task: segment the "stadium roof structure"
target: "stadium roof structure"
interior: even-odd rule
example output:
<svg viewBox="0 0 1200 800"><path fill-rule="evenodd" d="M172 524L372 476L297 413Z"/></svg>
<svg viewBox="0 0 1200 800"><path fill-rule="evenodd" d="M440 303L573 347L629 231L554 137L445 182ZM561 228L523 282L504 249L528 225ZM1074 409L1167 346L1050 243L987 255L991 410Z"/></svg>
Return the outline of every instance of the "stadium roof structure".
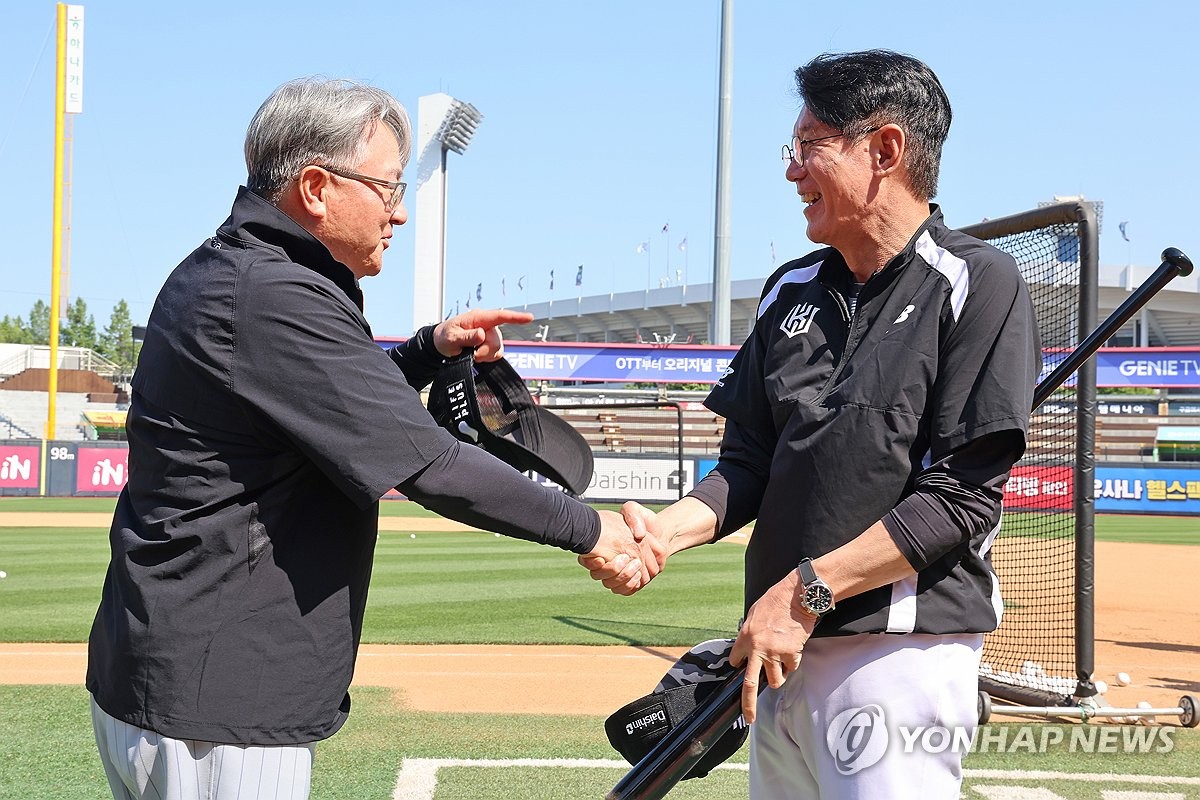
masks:
<svg viewBox="0 0 1200 800"><path fill-rule="evenodd" d="M710 342L712 284L705 283L644 290L562 298L539 303L505 306L534 313L535 319L530 325L505 325L505 337L515 341L690 343ZM1178 278L1151 300L1143 312L1132 319L1110 343L1115 346L1200 346L1200 270L1188 277ZM1103 319L1158 267L1154 266L1100 266L1099 318ZM731 283L731 341L739 345L748 335L756 313L764 278L736 280Z"/></svg>

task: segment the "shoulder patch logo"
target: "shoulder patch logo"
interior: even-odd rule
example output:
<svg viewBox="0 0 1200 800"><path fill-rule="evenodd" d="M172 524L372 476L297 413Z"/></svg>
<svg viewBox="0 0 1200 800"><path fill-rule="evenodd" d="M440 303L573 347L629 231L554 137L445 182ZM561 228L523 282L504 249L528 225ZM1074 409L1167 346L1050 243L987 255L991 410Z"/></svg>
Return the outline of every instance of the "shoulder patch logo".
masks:
<svg viewBox="0 0 1200 800"><path fill-rule="evenodd" d="M900 324L907 320L910 314L915 310L915 306L911 304L908 304L894 322L893 324Z"/></svg>
<svg viewBox="0 0 1200 800"><path fill-rule="evenodd" d="M792 308L788 313L778 328L790 338L797 335L807 333L816 314L820 309L809 303L801 303Z"/></svg>
<svg viewBox="0 0 1200 800"><path fill-rule="evenodd" d="M730 366L726 366L723 370L720 377L716 382L716 385L720 387L724 387L724 379L728 377L734 373L734 369Z"/></svg>

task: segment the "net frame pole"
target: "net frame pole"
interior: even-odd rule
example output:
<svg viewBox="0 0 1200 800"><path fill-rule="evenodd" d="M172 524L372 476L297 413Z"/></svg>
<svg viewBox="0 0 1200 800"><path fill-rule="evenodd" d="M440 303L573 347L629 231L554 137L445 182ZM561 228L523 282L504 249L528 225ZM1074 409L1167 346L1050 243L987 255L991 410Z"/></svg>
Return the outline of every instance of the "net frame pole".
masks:
<svg viewBox="0 0 1200 800"><path fill-rule="evenodd" d="M1073 471L1074 559L1074 655L1076 674L1076 696L1093 697L1097 693L1092 679L1094 669L1094 510L1096 371L1095 360L1090 358L1076 373L1076 463ZM1079 247L1078 305L1077 310L1078 330L1076 345L1096 327L1098 310L1098 221L1094 205L1088 201L1071 200L963 227L961 231L980 239L990 240L1058 225L1075 225ZM980 676L980 687L997 698L1052 704L1053 693L1011 686Z"/></svg>
<svg viewBox="0 0 1200 800"><path fill-rule="evenodd" d="M1094 619L1095 597L1095 506L1094 499L1097 360L1087 359L1076 374L1076 406L1077 456L1074 493L1075 529L1075 621L1076 697L1093 697L1097 692L1093 682L1095 637ZM1083 341L1098 324L1098 274L1099 268L1098 222L1094 204L1080 201L1077 209L1080 253L1079 308L1079 342Z"/></svg>

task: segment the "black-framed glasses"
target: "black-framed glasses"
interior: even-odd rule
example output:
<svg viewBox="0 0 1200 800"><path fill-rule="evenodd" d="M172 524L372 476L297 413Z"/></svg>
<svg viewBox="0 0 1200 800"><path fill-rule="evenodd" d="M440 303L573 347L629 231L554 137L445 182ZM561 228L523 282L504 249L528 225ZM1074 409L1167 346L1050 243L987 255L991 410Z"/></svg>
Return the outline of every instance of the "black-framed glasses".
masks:
<svg viewBox="0 0 1200 800"><path fill-rule="evenodd" d="M392 193L385 202L385 208L389 213L395 210L403 198L407 184L404 182L382 179L347 170L326 165L319 165L324 169L343 178L385 186L391 189Z"/></svg>
<svg viewBox="0 0 1200 800"><path fill-rule="evenodd" d="M877 131L879 127L871 127L858 134L838 133L825 136L802 139L798 137L793 137L790 145L783 145L781 155L783 161L795 161L799 166L803 166L807 155L805 148L809 144L825 140L854 135L863 136Z"/></svg>

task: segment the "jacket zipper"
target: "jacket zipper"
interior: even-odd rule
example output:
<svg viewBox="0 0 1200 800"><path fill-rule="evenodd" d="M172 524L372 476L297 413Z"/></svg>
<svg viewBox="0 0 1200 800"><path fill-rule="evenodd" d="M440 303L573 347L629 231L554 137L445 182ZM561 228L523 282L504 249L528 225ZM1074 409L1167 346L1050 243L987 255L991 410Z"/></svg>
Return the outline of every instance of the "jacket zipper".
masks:
<svg viewBox="0 0 1200 800"><path fill-rule="evenodd" d="M812 401L812 405L818 405L826 399L849 360L857 345L861 326L854 324L854 319L850 314L848 304L840 292L825 284L821 284L835 300L847 328L846 340L842 355L822 390ZM859 293L859 303L863 302L863 296L874 274L863 285Z"/></svg>

